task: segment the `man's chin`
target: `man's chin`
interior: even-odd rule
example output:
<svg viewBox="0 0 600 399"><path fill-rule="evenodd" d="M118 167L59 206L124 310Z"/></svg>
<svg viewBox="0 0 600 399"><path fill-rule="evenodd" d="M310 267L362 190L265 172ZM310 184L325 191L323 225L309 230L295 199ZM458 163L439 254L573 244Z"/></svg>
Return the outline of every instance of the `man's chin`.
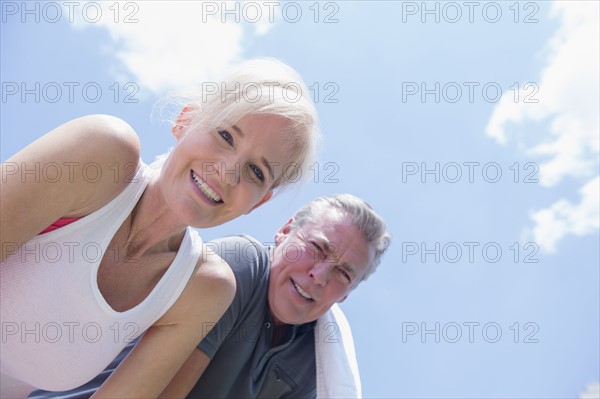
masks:
<svg viewBox="0 0 600 399"><path fill-rule="evenodd" d="M270 315L272 320L274 324L280 324L299 325L309 323L315 321L325 314L327 310L322 312L318 315L311 314L311 315L306 314L300 315L296 312L286 312L284 308L280 313L277 309L270 308ZM289 314L292 317L288 317Z"/></svg>

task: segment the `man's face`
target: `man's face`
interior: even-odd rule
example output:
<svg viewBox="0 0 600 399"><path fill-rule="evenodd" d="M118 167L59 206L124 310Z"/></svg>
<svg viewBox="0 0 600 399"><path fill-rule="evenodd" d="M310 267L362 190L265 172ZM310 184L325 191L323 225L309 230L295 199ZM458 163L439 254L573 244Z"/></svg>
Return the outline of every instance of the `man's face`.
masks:
<svg viewBox="0 0 600 399"><path fill-rule="evenodd" d="M295 231L291 231L291 220L280 229L276 240L279 244L275 251L270 273L268 299L271 312L275 322L290 324L301 324L315 320L327 312L334 303L343 301L349 293L362 279L374 258L375 252L363 236L342 213L333 209L317 217L318 223L307 223Z"/></svg>

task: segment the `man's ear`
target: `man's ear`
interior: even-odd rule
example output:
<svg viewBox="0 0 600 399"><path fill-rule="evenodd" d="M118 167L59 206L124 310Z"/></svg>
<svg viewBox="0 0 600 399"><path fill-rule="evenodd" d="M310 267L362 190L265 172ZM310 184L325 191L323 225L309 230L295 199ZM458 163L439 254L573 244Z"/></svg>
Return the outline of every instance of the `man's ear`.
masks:
<svg viewBox="0 0 600 399"><path fill-rule="evenodd" d="M191 111L197 110L199 106L193 105L186 105L180 112L174 124L173 124L171 132L178 140L180 139L184 130L184 127L188 125L191 120L189 113Z"/></svg>
<svg viewBox="0 0 600 399"><path fill-rule="evenodd" d="M259 202L252 208L245 214L247 214L251 213L251 212L259 207L271 199L273 192L272 190L269 190Z"/></svg>
<svg viewBox="0 0 600 399"><path fill-rule="evenodd" d="M291 232L292 228L292 225L294 221L294 218L290 218L286 224L285 224L276 232L275 237L275 241L276 245L280 245L285 239L287 235Z"/></svg>

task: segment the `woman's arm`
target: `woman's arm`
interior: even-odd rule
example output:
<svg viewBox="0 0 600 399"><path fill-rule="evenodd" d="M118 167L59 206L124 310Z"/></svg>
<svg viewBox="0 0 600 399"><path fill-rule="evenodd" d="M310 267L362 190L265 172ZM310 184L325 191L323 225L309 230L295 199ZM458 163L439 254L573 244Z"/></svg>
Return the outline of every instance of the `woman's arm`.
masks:
<svg viewBox="0 0 600 399"><path fill-rule="evenodd" d="M236 286L235 278L229 266L215 255L211 255L208 260L198 266L180 297L173 306L155 325L148 329L138 344L94 395L93 398L154 398L160 395L193 352L199 343L221 317L233 300Z"/></svg>
<svg viewBox="0 0 600 399"><path fill-rule="evenodd" d="M84 216L102 207L124 189L128 181L115 173L116 168L138 165L140 146L137 136L131 127L120 119L105 115L92 115L70 121L49 132L1 164L0 197L0 222L1 260L5 259L10 252L33 237L61 217L71 217Z"/></svg>

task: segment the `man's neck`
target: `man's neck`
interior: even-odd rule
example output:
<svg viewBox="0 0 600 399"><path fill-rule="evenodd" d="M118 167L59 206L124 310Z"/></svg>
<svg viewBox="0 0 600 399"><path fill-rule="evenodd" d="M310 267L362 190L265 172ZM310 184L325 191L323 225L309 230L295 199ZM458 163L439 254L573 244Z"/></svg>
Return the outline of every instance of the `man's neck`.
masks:
<svg viewBox="0 0 600 399"><path fill-rule="evenodd" d="M274 348L280 345L285 342L289 337L290 332L291 334L291 325L287 324L274 324L273 329L271 341L271 347Z"/></svg>

